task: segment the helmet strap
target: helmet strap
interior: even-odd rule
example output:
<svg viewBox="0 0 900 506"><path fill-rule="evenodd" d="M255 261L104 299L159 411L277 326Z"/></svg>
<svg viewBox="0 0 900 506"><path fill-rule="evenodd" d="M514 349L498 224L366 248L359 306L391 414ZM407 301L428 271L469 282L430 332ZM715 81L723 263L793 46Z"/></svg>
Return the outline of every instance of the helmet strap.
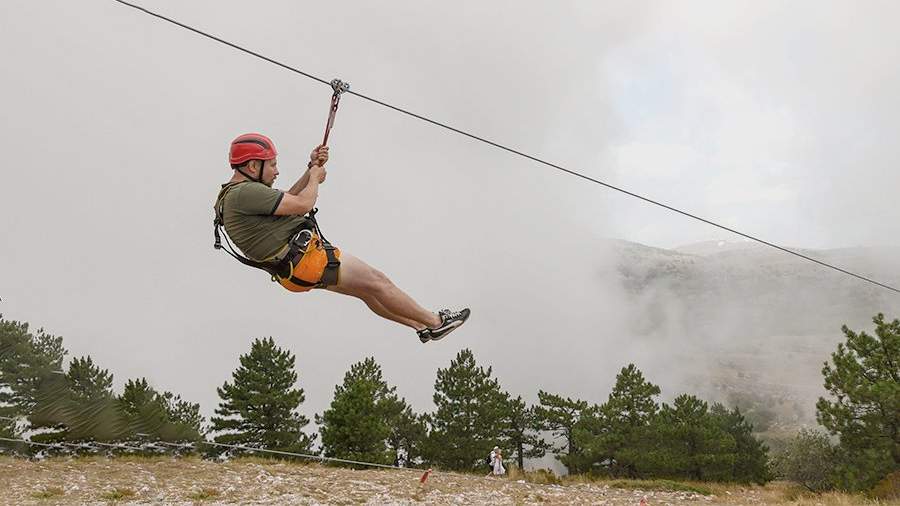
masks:
<svg viewBox="0 0 900 506"><path fill-rule="evenodd" d="M253 181L254 179L246 172L241 168L236 168L235 170L245 177L247 179Z"/></svg>
<svg viewBox="0 0 900 506"><path fill-rule="evenodd" d="M253 177L241 168L236 168L236 170L246 178L251 181L258 182L262 183L262 177L263 173L262 172L264 165L264 160L257 160L260 162L259 173L258 177L256 178ZM247 165L249 167L249 161Z"/></svg>

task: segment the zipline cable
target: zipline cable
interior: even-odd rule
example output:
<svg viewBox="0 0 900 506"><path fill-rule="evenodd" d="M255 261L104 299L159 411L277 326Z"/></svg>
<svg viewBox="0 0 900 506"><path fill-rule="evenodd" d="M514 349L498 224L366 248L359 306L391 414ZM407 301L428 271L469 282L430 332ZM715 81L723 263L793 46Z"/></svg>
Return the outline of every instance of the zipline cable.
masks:
<svg viewBox="0 0 900 506"><path fill-rule="evenodd" d="M844 274L900 294L900 289L806 255L696 215L572 170L462 130L348 89L347 93L398 112L467 137L530 160L649 203L762 244ZM220 38L137 5L121 0L114 1L168 22L288 70L331 87L331 82L318 77Z"/></svg>

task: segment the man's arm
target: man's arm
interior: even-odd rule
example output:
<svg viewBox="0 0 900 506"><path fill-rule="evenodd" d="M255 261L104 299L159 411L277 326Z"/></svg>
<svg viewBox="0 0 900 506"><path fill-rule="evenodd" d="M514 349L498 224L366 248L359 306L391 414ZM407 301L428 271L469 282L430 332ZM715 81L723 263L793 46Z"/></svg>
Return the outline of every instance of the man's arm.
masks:
<svg viewBox="0 0 900 506"><path fill-rule="evenodd" d="M324 178L324 170L321 166L313 165L304 176L306 177L307 181L305 185L296 195L289 192L283 193L281 200L275 210L273 214L278 216L291 215L304 215L314 208L317 200L319 184Z"/></svg>
<svg viewBox="0 0 900 506"><path fill-rule="evenodd" d="M328 160L328 152L329 148L326 146L318 146L310 153L310 166L317 165L323 168ZM298 195L307 185L309 181L309 169L295 182L287 192L293 195Z"/></svg>
<svg viewBox="0 0 900 506"><path fill-rule="evenodd" d="M307 169L301 177L288 189L286 193L293 195L298 195L307 185L309 181L309 169Z"/></svg>

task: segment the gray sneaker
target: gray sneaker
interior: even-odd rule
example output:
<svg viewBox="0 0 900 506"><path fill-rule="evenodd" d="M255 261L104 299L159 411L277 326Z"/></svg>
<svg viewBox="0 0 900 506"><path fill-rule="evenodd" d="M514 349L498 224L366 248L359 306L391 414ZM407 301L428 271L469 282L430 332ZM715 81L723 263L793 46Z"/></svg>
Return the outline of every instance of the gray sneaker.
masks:
<svg viewBox="0 0 900 506"><path fill-rule="evenodd" d="M427 328L426 328L416 331L416 332L419 338L422 343L426 343L431 340L432 340L431 334L431 330Z"/></svg>

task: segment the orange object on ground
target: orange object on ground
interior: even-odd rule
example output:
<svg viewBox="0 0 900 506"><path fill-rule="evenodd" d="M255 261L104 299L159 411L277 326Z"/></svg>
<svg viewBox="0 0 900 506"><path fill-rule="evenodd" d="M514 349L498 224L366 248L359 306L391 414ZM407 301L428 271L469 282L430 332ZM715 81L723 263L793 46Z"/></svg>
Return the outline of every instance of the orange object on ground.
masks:
<svg viewBox="0 0 900 506"><path fill-rule="evenodd" d="M424 472L420 479L420 484L424 484L429 476L432 472L433 470L430 468Z"/></svg>

